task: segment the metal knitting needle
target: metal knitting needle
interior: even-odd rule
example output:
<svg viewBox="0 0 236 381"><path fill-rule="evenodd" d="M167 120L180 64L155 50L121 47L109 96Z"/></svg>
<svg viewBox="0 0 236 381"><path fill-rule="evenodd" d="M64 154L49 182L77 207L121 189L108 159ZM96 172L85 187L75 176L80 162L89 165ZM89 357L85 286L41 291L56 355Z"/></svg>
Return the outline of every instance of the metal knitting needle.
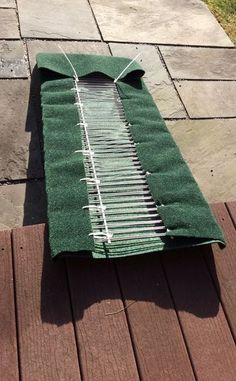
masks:
<svg viewBox="0 0 236 381"><path fill-rule="evenodd" d="M129 184L131 185L120 187L116 187L118 186L112 187L108 187L105 185L102 186L102 192L105 193L107 192L112 193L112 192L115 193L119 194L121 192L126 192L133 191L137 190L137 185L135 184ZM140 191L145 191L145 190L149 191L149 189L148 185L142 185L139 187ZM91 185L91 187L94 187L94 185Z"/></svg>
<svg viewBox="0 0 236 381"><path fill-rule="evenodd" d="M106 204L107 208L118 208L120 209L124 207L127 208L132 208L134 204L135 206L137 205L137 201L139 201L139 205L155 205L154 201L150 197L149 200L144 198L137 198L133 200L126 199L112 200L107 200L106 198ZM96 204L96 200L94 200L95 205ZM117 204L119 205L116 205Z"/></svg>
<svg viewBox="0 0 236 381"><path fill-rule="evenodd" d="M125 187L131 185L133 185L137 187L139 185L144 185L146 184L146 180L140 180L128 181L124 180L123 182L120 180L116 181L111 181L113 182L104 181L100 182L101 187L107 186L105 187L121 186Z"/></svg>
<svg viewBox="0 0 236 381"><path fill-rule="evenodd" d="M137 208L135 209L146 207L146 210L148 210L148 207L151 206L155 206L155 203L151 201L152 202L143 202L139 201L141 202L132 202L126 203L122 202L121 201L119 205L113 204L108 204L106 207L107 210L111 210L120 209L121 211L122 207L124 209Z"/></svg>
<svg viewBox="0 0 236 381"><path fill-rule="evenodd" d="M143 233L150 231L155 231L164 230L162 226L160 228L159 226L145 227L137 226L139 227L133 228L126 228L122 229L118 228L117 229L115 228L113 232L114 236L115 235L134 233L140 233L145 232ZM97 233L99 232L95 230L95 233Z"/></svg>
<svg viewBox="0 0 236 381"><path fill-rule="evenodd" d="M159 216L155 214L149 215L145 214L141 214L139 215L135 215L135 221L139 220L137 219L143 219L140 222L144 223L148 221L151 223L154 221L156 222L154 223L162 223L162 221L160 218L158 219ZM110 218L110 216L108 216L108 220L107 218L109 224L113 222L122 221L125 223L127 222L125 221L134 221L134 216L129 216L123 215L125 216L118 218L120 217L115 216L115 218ZM97 221L97 216L93 216L95 217L91 217L92 222L93 221Z"/></svg>
<svg viewBox="0 0 236 381"><path fill-rule="evenodd" d="M140 239L158 239L156 238L166 236L166 232L160 233L161 232L154 234L136 235L132 235L121 237L117 237L113 236L112 242L121 241L135 240Z"/></svg>
<svg viewBox="0 0 236 381"><path fill-rule="evenodd" d="M103 193L107 192L111 192L113 191L119 193L118 189L117 191L117 186L113 188L112 187L108 187L104 185L102 187L102 191ZM120 192L121 190L122 189L122 191L127 190L125 191L133 190L137 189L137 185L135 184L131 185L131 184L127 186L122 188L121 187ZM141 187L143 188L141 189L148 190L149 190L149 187L145 185Z"/></svg>
<svg viewBox="0 0 236 381"><path fill-rule="evenodd" d="M123 182L127 180L137 180L144 179L146 182L146 177L145 175L140 173L141 174L133 173L135 174L120 177L115 175L113 176L109 175L103 176L102 182L104 185L104 182L116 181L120 182L121 181Z"/></svg>
<svg viewBox="0 0 236 381"><path fill-rule="evenodd" d="M151 215L145 214L139 214L135 215L135 221L142 219L142 221L140 222L151 221L149 222L156 221L156 223L162 223L162 221L159 216L158 214L149 214ZM111 218L111 216L108 217L108 221L109 223L114 222L121 221L125 222L129 220L129 221L134 220L134 216L125 216L127 215L119 217L116 216L115 218Z"/></svg>
<svg viewBox="0 0 236 381"><path fill-rule="evenodd" d="M96 155L101 155L103 154L108 155L121 153L125 155L126 153L127 155L127 149L126 149L123 147L105 147L97 148L93 146L94 151ZM132 153L132 157L134 157L137 155L133 155L136 153L135 147L134 149L133 147L128 150L129 153Z"/></svg>
<svg viewBox="0 0 236 381"><path fill-rule="evenodd" d="M116 149L117 150L121 150L125 151L129 148L132 152L136 152L135 147L135 146L132 142L128 141L118 141L117 144L113 141L104 141L105 142L101 143L102 141L101 139L96 139L94 143L91 143L93 147L93 149L97 151L98 150L112 150ZM101 144L99 144L100 142Z"/></svg>
<svg viewBox="0 0 236 381"><path fill-rule="evenodd" d="M118 166L117 164L117 167L112 169L112 171L127 171L139 169L139 170L143 170L140 164L141 163L131 163L134 165L128 166ZM105 173L109 171L106 167L105 169L100 169L100 173L101 172Z"/></svg>
<svg viewBox="0 0 236 381"><path fill-rule="evenodd" d="M117 130L114 137L106 134L108 133L101 130L101 129L97 131L92 131L90 127L89 128L89 133L91 137L93 140L98 139L108 141L113 141L115 142L118 138L122 140L126 140L133 141L131 134L127 131L120 130L120 131Z"/></svg>
<svg viewBox="0 0 236 381"><path fill-rule="evenodd" d="M117 145L129 145L127 144L132 145L133 148L135 148L137 144L133 142L132 138L130 137L123 136L117 133L115 133L115 139L106 137L112 133L110 129L104 129L103 134L99 132L94 134L90 129L89 132L89 136L91 140L91 144L92 144L98 148L99 148L99 144L100 142L100 147L106 147L110 145L114 147L117 141ZM81 130L82 134L83 136L83 130L82 132Z"/></svg>
<svg viewBox="0 0 236 381"><path fill-rule="evenodd" d="M151 221L135 221L129 222L115 223L111 223L109 220L109 228L113 228L128 227L126 226L130 227L142 225L153 225L158 224L163 221L159 220L153 220ZM116 233L114 230L114 234Z"/></svg>
<svg viewBox="0 0 236 381"><path fill-rule="evenodd" d="M89 90L96 88L102 89L103 87L105 90L112 89L112 90L115 89L117 91L115 86L107 82L106 84L102 83L97 83L100 81L95 82L85 81L80 79L79 83L78 83L81 88L82 85L86 86L86 89L89 88Z"/></svg>
<svg viewBox="0 0 236 381"><path fill-rule="evenodd" d="M111 178L111 179L115 177L124 179L124 177L125 175L125 179L127 175L127 179L129 177L137 176L137 177L141 175L145 175L145 172L142 170L131 171L127 171L123 172L123 170L121 173L117 171L115 171L112 174L107 172L103 173L98 170L97 173L102 176L102 178L106 179L107 178ZM122 175L124 175L123 176L119 176Z"/></svg>
<svg viewBox="0 0 236 381"><path fill-rule="evenodd" d="M117 144L124 145L131 145L135 146L135 144L130 137L127 137L116 134L116 136L115 138L109 137L106 136L106 134L102 135L103 134L97 134L93 135L90 130L90 134L91 142L93 142L93 144L97 145L100 143L104 145L105 146L109 144L113 145Z"/></svg>
<svg viewBox="0 0 236 381"><path fill-rule="evenodd" d="M134 208L130 210L128 210L124 212L124 210L106 210L106 216L111 215L120 215L118 214L127 215L131 214L133 215L137 213L146 212L150 213L153 212L157 213L157 209L155 208L143 208L145 207L136 209ZM94 213L99 213L97 212L92 210L89 212Z"/></svg>
<svg viewBox="0 0 236 381"><path fill-rule="evenodd" d="M109 206L109 204L113 205L118 204L121 208L123 203L124 204L129 203L133 201L138 202L139 200L140 204L142 202L146 204L144 205L154 205L156 204L152 201L152 197L148 196L150 197L141 196L143 197L136 197L136 198L132 200L133 199L123 199L123 198L118 200L110 199L105 199L104 197L104 202L106 202L106 205ZM94 202L96 203L96 199Z"/></svg>
<svg viewBox="0 0 236 381"><path fill-rule="evenodd" d="M106 199L107 194L110 197L118 197L116 196L123 197L137 197L141 195L145 197L145 195L150 195L150 190L144 191L137 190L136 192L124 192L124 190L120 192L108 192L108 194L104 192L103 193L104 199ZM88 193L92 196L96 195L96 191L88 190Z"/></svg>

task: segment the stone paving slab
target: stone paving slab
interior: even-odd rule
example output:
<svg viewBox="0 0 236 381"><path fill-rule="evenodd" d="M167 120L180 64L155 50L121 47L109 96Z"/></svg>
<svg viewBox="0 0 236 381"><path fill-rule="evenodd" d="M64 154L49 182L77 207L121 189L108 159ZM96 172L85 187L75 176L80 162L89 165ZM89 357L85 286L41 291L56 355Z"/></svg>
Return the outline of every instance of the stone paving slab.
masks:
<svg viewBox="0 0 236 381"><path fill-rule="evenodd" d="M18 39L20 38L18 26L18 22L16 14L16 11L13 9L0 9L0 39Z"/></svg>
<svg viewBox="0 0 236 381"><path fill-rule="evenodd" d="M232 80L236 79L236 49L199 48L187 47L174 47L160 46L160 50L172 78L177 79L221 79L225 80L229 79Z"/></svg>
<svg viewBox="0 0 236 381"><path fill-rule="evenodd" d="M46 199L44 185L44 181L33 181L30 182L19 184L4 185L0 186L0 230L10 229L18 226L35 224L42 223L46 223Z"/></svg>
<svg viewBox="0 0 236 381"><path fill-rule="evenodd" d="M38 133L36 127L35 118L32 112L32 109L28 108L30 84L28 80L1 80L0 85L0 113L1 117L0 130L1 137L0 142L0 180L32 178L43 176L42 162L39 145Z"/></svg>
<svg viewBox="0 0 236 381"><path fill-rule="evenodd" d="M0 78L28 78L27 66L24 48L22 41L0 41Z"/></svg>
<svg viewBox="0 0 236 381"><path fill-rule="evenodd" d="M232 117L236 117L236 81L175 81L177 89L186 108L188 113L191 118Z"/></svg>
<svg viewBox="0 0 236 381"><path fill-rule="evenodd" d="M235 200L236 190L236 178L235 174L236 162L236 120L232 119L225 120L194 120L175 121L167 122L168 127L179 147L202 191L209 202L223 202Z"/></svg>
<svg viewBox="0 0 236 381"><path fill-rule="evenodd" d="M185 45L232 46L234 45L203 2L199 0L157 0L159 1L149 0L144 1L136 0L129 1L123 0L89 0L94 12L104 39L107 41L126 42L135 42Z"/></svg>
<svg viewBox="0 0 236 381"><path fill-rule="evenodd" d="M16 8L16 5L15 0L0 0L0 8Z"/></svg>
<svg viewBox="0 0 236 381"><path fill-rule="evenodd" d="M133 59L138 53L142 54L137 59L146 72L144 78L145 82L157 105L163 118L178 118L187 117L183 106L173 85L171 80L168 75L167 71L162 63L157 50L154 46L146 45L125 44L113 43L109 43L113 55L118 56L124 56Z"/></svg>
<svg viewBox="0 0 236 381"><path fill-rule="evenodd" d="M66 53L77 53L92 54L111 55L107 44L100 42L90 42L92 41L85 42L63 41L27 41L30 62L31 72L36 64L36 54L40 52L48 52L61 53L60 48L59 50L58 43Z"/></svg>
<svg viewBox="0 0 236 381"><path fill-rule="evenodd" d="M74 0L42 0L38 1L26 0L18 0L18 5L21 33L23 37L28 37L66 39L94 39L100 40L100 36L91 10L87 0L82 0L78 1Z"/></svg>

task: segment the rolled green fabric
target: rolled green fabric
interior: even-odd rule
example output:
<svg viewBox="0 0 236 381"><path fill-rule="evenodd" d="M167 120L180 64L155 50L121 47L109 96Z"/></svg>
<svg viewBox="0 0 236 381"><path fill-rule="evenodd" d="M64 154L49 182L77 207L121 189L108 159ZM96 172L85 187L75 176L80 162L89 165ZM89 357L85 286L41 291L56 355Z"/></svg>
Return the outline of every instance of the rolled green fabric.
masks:
<svg viewBox="0 0 236 381"><path fill-rule="evenodd" d="M71 89L74 85L73 71L71 66L63 54L49 54L39 53L37 57L37 63L41 76L41 102L42 106L46 187L48 202L49 239L53 258L65 255L69 256L102 258L123 256L148 253L163 250L207 244L215 242L225 244L223 235L213 216L211 211L162 118L142 79L144 72L138 63L134 62L130 65L116 83L133 139L136 144L137 154L143 169L149 173L147 180L153 199L158 207L158 211L167 229L167 236L156 239L128 241L118 245L97 245L89 234L92 230L89 212L82 207L88 204L88 195L86 183L80 181L85 175L82 153L75 155L73 151L82 149L82 143L81 132L78 126L78 112L75 104L75 95ZM118 57L76 54L67 54L79 78L98 74L115 79L129 63L129 59Z"/></svg>

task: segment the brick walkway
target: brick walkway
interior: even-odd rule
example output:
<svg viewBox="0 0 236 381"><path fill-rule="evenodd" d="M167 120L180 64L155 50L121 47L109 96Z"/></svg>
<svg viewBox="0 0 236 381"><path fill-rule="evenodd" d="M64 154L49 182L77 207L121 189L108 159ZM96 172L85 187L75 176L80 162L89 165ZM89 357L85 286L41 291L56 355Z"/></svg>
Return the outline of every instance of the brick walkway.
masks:
<svg viewBox="0 0 236 381"><path fill-rule="evenodd" d="M236 51L232 43L204 4L199 0L175 0L141 1L90 0L47 1L13 0L0 0L0 107L1 119L0 130L1 134L0 147L1 156L0 175L0 229L45 222L45 204L41 124L39 96L39 85L35 63L35 53L42 51L58 51L58 42L66 52L76 52L121 55L133 58L139 51L143 53L139 59L146 72L145 80L162 114L166 121L203 192L210 202L235 200L236 190L236 106Z"/></svg>

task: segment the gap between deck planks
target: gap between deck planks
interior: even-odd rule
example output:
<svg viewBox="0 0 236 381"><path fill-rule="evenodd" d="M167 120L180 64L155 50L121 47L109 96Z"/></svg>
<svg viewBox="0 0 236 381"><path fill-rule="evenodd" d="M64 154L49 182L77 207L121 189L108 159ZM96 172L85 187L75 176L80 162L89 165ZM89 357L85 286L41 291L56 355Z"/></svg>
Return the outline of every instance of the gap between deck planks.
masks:
<svg viewBox="0 0 236 381"><path fill-rule="evenodd" d="M219 295L220 295L224 309L226 314L235 340L236 338L236 283L235 279L236 269L236 231L235 227L236 215L236 202L232 202L227 204L218 204L212 205L212 209L219 224L221 225L227 244L226 248L221 250L218 245L212 245L213 257L206 253L207 261L216 286ZM216 271L213 271L213 263L212 258L214 258Z"/></svg>
<svg viewBox="0 0 236 381"><path fill-rule="evenodd" d="M176 328L173 304L175 308L196 380L217 381L236 381L236 358L235 347L227 319L218 297L220 288L222 288L222 299L228 313L228 319L233 327L236 321L235 316L236 309L235 302L235 272L236 268L235 255L235 246L236 238L234 226L223 204L212 206L225 232L228 247L222 251L217 244L207 248L187 249L169 253L163 253L158 256L122 260L117 263L122 290L126 304L138 299L141 294L141 300L126 310L137 354L142 380L179 380L192 379L188 362L178 339L179 332ZM163 270L172 297L172 302L166 288ZM210 276L203 256L205 252L211 274ZM160 266L160 259L163 265L162 271ZM218 281L216 272L220 275ZM212 282L211 276L214 280L215 286Z"/></svg>
<svg viewBox="0 0 236 381"><path fill-rule="evenodd" d="M80 380L80 371L78 363L77 351L72 320L70 303L68 295L65 270L63 261L54 264L50 261L50 257L44 225L36 225L34 226L26 227L13 230L13 244L15 279L16 299L18 322L18 328L19 346L21 373L21 381L35 381Z"/></svg>
<svg viewBox="0 0 236 381"><path fill-rule="evenodd" d="M82 370L83 380L105 381L128 380L138 381L139 377L134 356L126 318L124 312L115 313L123 309L123 305L117 281L113 263L110 261L87 261L67 260L68 275L71 292L73 310Z"/></svg>
<svg viewBox="0 0 236 381"><path fill-rule="evenodd" d="M234 276L236 268L235 261L235 227L232 221L235 216L236 203L227 204L231 217L223 204L212 206L225 232L228 243L227 248L222 251L214 244L211 252L200 249L190 250L180 250L176 253L130 258L115 261L119 277L117 281L114 263L106 261L73 261L69 260L56 263L50 261L44 224L13 230L14 262L17 309L21 381L48 380L79 380L81 375L82 380L111 381L140 380L139 375L143 381L177 381L183 380L214 381L235 381L235 349L231 332L235 333L235 286ZM18 380L14 301L13 292L10 232L1 232L0 236L8 255L4 258L0 281L7 288L7 292L0 301L7 313L2 330L10 334L0 336L1 344L0 351L5 367L0 362L0 374L5 371L4 380ZM136 302L119 314L106 315L115 312L123 308L122 296L127 307L132 300ZM218 296L222 299L223 311Z"/></svg>
<svg viewBox="0 0 236 381"><path fill-rule="evenodd" d="M139 380L126 320L124 313L106 317L104 313L118 310L123 307L113 267L111 263L72 262L68 263L69 284L71 293L71 301L67 281L64 261L51 262L47 244L47 237L44 224L13 230L13 242L15 269L17 309L18 315L19 345L21 364L22 381L34 381L79 380L82 373L82 380L104 380L108 381L125 380Z"/></svg>
<svg viewBox="0 0 236 381"><path fill-rule="evenodd" d="M0 271L0 339L0 379L7 381L15 381L19 380L18 367L18 362L17 343L15 314L14 291L13 279L12 264L11 231L2 231L0 234L0 256L1 260Z"/></svg>

